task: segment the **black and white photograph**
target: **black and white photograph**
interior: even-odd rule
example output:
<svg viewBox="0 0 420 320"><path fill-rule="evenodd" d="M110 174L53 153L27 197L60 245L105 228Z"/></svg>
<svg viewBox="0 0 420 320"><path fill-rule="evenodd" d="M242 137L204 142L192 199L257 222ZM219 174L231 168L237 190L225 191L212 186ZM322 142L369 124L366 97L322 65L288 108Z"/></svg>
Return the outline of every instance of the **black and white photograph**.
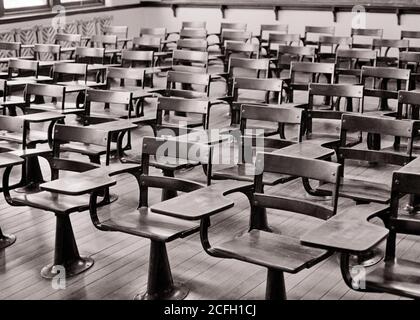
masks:
<svg viewBox="0 0 420 320"><path fill-rule="evenodd" d="M156 319L270 319L262 313L278 314L290 301L380 301L412 301L420 298L420 57L420 0L335 1L331 0L153 0L0 0L0 303L23 302L103 302L127 302L145 315L148 307Z"/></svg>

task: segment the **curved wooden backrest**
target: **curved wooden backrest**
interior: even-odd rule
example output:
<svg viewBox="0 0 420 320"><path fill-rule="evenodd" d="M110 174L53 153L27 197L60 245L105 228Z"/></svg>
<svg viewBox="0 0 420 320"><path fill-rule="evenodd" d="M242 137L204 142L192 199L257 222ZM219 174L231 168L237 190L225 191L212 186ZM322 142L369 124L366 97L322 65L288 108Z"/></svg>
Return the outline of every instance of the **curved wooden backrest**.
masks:
<svg viewBox="0 0 420 320"><path fill-rule="evenodd" d="M221 32L224 30L235 30L246 31L247 29L247 24L245 23L238 23L226 22L222 22L221 25L221 29L220 27Z"/></svg>
<svg viewBox="0 0 420 320"><path fill-rule="evenodd" d="M207 22L205 21L183 21L182 24L181 29L188 29L186 28L195 29L206 29L207 25Z"/></svg>
<svg viewBox="0 0 420 320"><path fill-rule="evenodd" d="M416 105L420 105L420 92L418 91L399 91L398 94L398 99L399 103L404 104Z"/></svg>
<svg viewBox="0 0 420 320"><path fill-rule="evenodd" d="M352 44L352 39L351 37L337 36L327 36L323 35L319 37L319 43L321 46L324 45L330 45L347 46L351 46Z"/></svg>
<svg viewBox="0 0 420 320"><path fill-rule="evenodd" d="M144 71L143 69L133 68L120 68L110 67L108 68L107 77L109 79L120 79L139 80L143 80L144 78Z"/></svg>
<svg viewBox="0 0 420 320"><path fill-rule="evenodd" d="M302 122L304 111L303 109L296 108L292 109L279 106L252 105L245 105L245 104L241 106L241 115L242 119L247 120L253 120L266 121L285 124L299 125L303 123Z"/></svg>
<svg viewBox="0 0 420 320"><path fill-rule="evenodd" d="M167 34L167 32L166 28L142 28L141 27L139 36L146 36L146 35L160 38L161 39L165 39Z"/></svg>
<svg viewBox="0 0 420 320"><path fill-rule="evenodd" d="M154 52L152 51L142 51L128 50L124 50L123 49L121 58L123 61L140 62L153 62L154 58Z"/></svg>
<svg viewBox="0 0 420 320"><path fill-rule="evenodd" d="M60 54L61 48L61 46L60 45L50 44L35 44L34 49L33 49L35 53L47 53L56 54L56 55Z"/></svg>
<svg viewBox="0 0 420 320"><path fill-rule="evenodd" d="M300 42L300 35L298 34L284 34L270 33L268 38L269 44L290 44L295 42L298 43Z"/></svg>
<svg viewBox="0 0 420 320"><path fill-rule="evenodd" d="M205 164L209 163L209 159L211 155L212 151L212 147L208 145L204 144L194 143L185 142L174 139L169 139L146 137L143 139L142 150L142 160L153 156L160 158L169 157L173 159L182 159L192 161L197 161Z"/></svg>
<svg viewBox="0 0 420 320"><path fill-rule="evenodd" d="M297 72L313 74L334 74L335 66L335 64L331 63L323 63L301 62L292 62L291 65L291 73L292 75Z"/></svg>
<svg viewBox="0 0 420 320"><path fill-rule="evenodd" d="M235 77L233 85L235 90L239 89L254 90L263 91L276 92L280 92L283 90L283 86L284 82L280 79L261 79L251 78Z"/></svg>
<svg viewBox="0 0 420 320"><path fill-rule="evenodd" d="M66 88L62 86L47 84L39 84L36 83L32 84L27 84L25 90L25 94L28 99L32 95L38 95L36 96L63 98L65 95Z"/></svg>
<svg viewBox="0 0 420 320"><path fill-rule="evenodd" d="M288 33L289 26L285 24L261 24L260 29L261 36L263 32L270 32L270 31L274 33L276 32L279 33Z"/></svg>
<svg viewBox="0 0 420 320"><path fill-rule="evenodd" d="M387 117L382 117L362 115L352 114L344 114L342 120L342 130L352 132L363 132L374 133L384 135L388 135L397 137L401 137L410 138L417 134L415 128L419 126L419 122L408 120L397 120Z"/></svg>
<svg viewBox="0 0 420 320"><path fill-rule="evenodd" d="M314 47L306 46L308 47L301 46L297 46L281 45L276 48L279 54L279 55L286 54L299 57L315 57L316 52L316 48Z"/></svg>
<svg viewBox="0 0 420 320"><path fill-rule="evenodd" d="M201 114L205 115L208 114L209 106L208 101L189 99L180 98L174 97L159 97L157 106L158 114L158 121L162 121L160 114L164 111L171 111L191 113Z"/></svg>
<svg viewBox="0 0 420 320"><path fill-rule="evenodd" d="M32 71L36 73L38 72L39 67L39 63L40 62L36 61L21 59L10 59L8 64L9 70L25 70Z"/></svg>
<svg viewBox="0 0 420 320"><path fill-rule="evenodd" d="M124 37L128 37L128 34L129 30L128 26L105 26L103 30L104 34L107 35L123 35Z"/></svg>
<svg viewBox="0 0 420 320"><path fill-rule="evenodd" d="M22 44L19 42L0 42L0 50L15 51L20 52Z"/></svg>
<svg viewBox="0 0 420 320"><path fill-rule="evenodd" d="M205 29L182 29L180 32L180 38L183 39L187 38L198 39L206 39L207 37L207 30Z"/></svg>
<svg viewBox="0 0 420 320"><path fill-rule="evenodd" d="M335 184L338 182L340 175L340 169L341 165L336 163L319 160L302 158L284 155L281 155L269 153L257 153L256 167L262 168L261 172L267 172L283 174L299 177L302 177Z"/></svg>
<svg viewBox="0 0 420 320"><path fill-rule="evenodd" d="M108 45L117 45L118 39L117 35L94 35L93 37L92 35L91 42L94 44L103 46Z"/></svg>
<svg viewBox="0 0 420 320"><path fill-rule="evenodd" d="M155 49L158 50L161 48L162 39L157 37L146 36L142 36L140 37L135 37L133 40L133 47L150 47Z"/></svg>
<svg viewBox="0 0 420 320"><path fill-rule="evenodd" d="M222 42L227 41L240 41L245 42L251 39L252 35L250 32L244 31L228 30L224 30L223 32L222 30L221 40Z"/></svg>
<svg viewBox="0 0 420 320"><path fill-rule="evenodd" d="M319 26L306 26L305 29L305 34L309 33L318 34L334 35L335 33L335 27Z"/></svg>
<svg viewBox="0 0 420 320"><path fill-rule="evenodd" d="M382 38L383 36L383 29L374 29L356 28L352 28L351 31L351 36L362 36L375 37Z"/></svg>
<svg viewBox="0 0 420 320"><path fill-rule="evenodd" d="M389 79L406 80L410 80L410 75L411 71L406 69L393 68L385 67L375 67L363 66L362 69L362 80L369 77L376 78Z"/></svg>
<svg viewBox="0 0 420 320"><path fill-rule="evenodd" d="M389 39L373 39L373 47L376 48L391 48L404 49L408 49L409 47L409 40Z"/></svg>
<svg viewBox="0 0 420 320"><path fill-rule="evenodd" d="M70 34L58 33L55 38L56 42L71 42L80 45L82 40L82 35L78 34Z"/></svg>
<svg viewBox="0 0 420 320"><path fill-rule="evenodd" d="M132 101L132 95L134 95L130 92L121 92L105 90L91 89L90 89L86 91L86 102L93 102L112 103L117 104L130 105Z"/></svg>
<svg viewBox="0 0 420 320"><path fill-rule="evenodd" d="M193 73L185 72L173 71L169 71L168 73L167 80L168 84L176 83L191 84L206 86L210 86L210 75L206 74Z"/></svg>
<svg viewBox="0 0 420 320"><path fill-rule="evenodd" d="M103 48L94 48L82 47L78 47L77 46L75 56L76 54L76 60L80 59L81 58L97 58L102 59L105 55L105 49Z"/></svg>
<svg viewBox="0 0 420 320"><path fill-rule="evenodd" d="M58 63L60 64L55 64L53 68L53 72L56 74L62 74L81 75L86 76L87 74L87 70L88 66L87 64L77 63Z"/></svg>
<svg viewBox="0 0 420 320"><path fill-rule="evenodd" d="M258 55L259 51L259 46L258 44L248 43L235 42L227 41L226 44L225 48L226 52L235 53L249 53L253 54L254 53Z"/></svg>
<svg viewBox="0 0 420 320"><path fill-rule="evenodd" d="M229 66L229 70L233 71L232 70L232 68L239 68L255 70L267 70L268 72L270 60L268 59L255 59L239 58L233 57L231 58L230 59Z"/></svg>
<svg viewBox="0 0 420 320"><path fill-rule="evenodd" d="M420 63L420 52L401 52L399 58L400 62L405 62Z"/></svg>
<svg viewBox="0 0 420 320"><path fill-rule="evenodd" d="M377 52L375 50L359 49L338 49L337 54L336 52L337 58L337 59L342 58L352 59L369 60L376 60L377 56Z"/></svg>
<svg viewBox="0 0 420 320"><path fill-rule="evenodd" d="M173 59L175 64L175 61L180 61L193 62L207 64L208 62L208 53L206 52L195 51L189 50L174 50L173 55Z"/></svg>
<svg viewBox="0 0 420 320"><path fill-rule="evenodd" d="M318 96L316 95L322 96L341 97L356 98L363 99L363 92L364 87L360 85L342 84L323 84L311 83L309 86L309 95Z"/></svg>
<svg viewBox="0 0 420 320"><path fill-rule="evenodd" d="M77 142L96 145L101 146L106 146L109 142L109 132L104 130L96 129L94 127L86 126L87 127L77 126L63 125L57 124L54 129L54 145L57 146L71 142Z"/></svg>
<svg viewBox="0 0 420 320"><path fill-rule="evenodd" d="M182 49L188 50L207 51L208 42L204 39L181 39L177 41L177 49L180 50L184 50Z"/></svg>

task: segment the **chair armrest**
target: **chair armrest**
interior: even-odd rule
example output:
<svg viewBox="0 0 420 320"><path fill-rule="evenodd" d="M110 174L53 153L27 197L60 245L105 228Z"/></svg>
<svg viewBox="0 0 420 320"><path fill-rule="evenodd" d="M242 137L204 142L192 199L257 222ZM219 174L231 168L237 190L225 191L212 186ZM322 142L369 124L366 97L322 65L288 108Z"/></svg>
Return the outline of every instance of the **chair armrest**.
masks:
<svg viewBox="0 0 420 320"><path fill-rule="evenodd" d="M1 153L0 156L0 169L6 168L7 167L11 167L22 164L24 163L24 159L18 156L19 155L15 155L12 153Z"/></svg>
<svg viewBox="0 0 420 320"><path fill-rule="evenodd" d="M78 196L90 193L96 190L98 190L115 185L116 181L110 178L106 172L101 168L77 174L50 182L40 185L41 190L67 195L74 196Z"/></svg>
<svg viewBox="0 0 420 320"><path fill-rule="evenodd" d="M368 220L375 216L382 214L387 211L389 207L375 204L375 205L354 206L347 211L336 216L327 221L319 227L305 234L301 239L302 244L314 247L353 254L360 254L368 251L375 247L380 243L387 238L389 234L389 230L382 226L371 224Z"/></svg>
<svg viewBox="0 0 420 320"><path fill-rule="evenodd" d="M55 112L37 112L39 113L28 114L20 116L19 117L30 123L39 123L52 121L56 121L65 119L66 116Z"/></svg>
<svg viewBox="0 0 420 320"><path fill-rule="evenodd" d="M97 129L106 131L111 132L117 132L129 130L138 128L137 127L137 125L133 124L133 122L128 119L126 120L120 120L107 122L91 125L91 127Z"/></svg>
<svg viewBox="0 0 420 320"><path fill-rule="evenodd" d="M227 195L238 192L248 193L253 189L253 184L243 182L231 181L225 181L224 183L220 183L181 196L161 203L151 207L152 212L168 216L190 221L200 220L231 208L234 206L234 202L226 198Z"/></svg>
<svg viewBox="0 0 420 320"><path fill-rule="evenodd" d="M17 156L24 159L41 156L44 157L51 156L53 151L49 148L38 148L34 149L18 150L10 152L11 155Z"/></svg>

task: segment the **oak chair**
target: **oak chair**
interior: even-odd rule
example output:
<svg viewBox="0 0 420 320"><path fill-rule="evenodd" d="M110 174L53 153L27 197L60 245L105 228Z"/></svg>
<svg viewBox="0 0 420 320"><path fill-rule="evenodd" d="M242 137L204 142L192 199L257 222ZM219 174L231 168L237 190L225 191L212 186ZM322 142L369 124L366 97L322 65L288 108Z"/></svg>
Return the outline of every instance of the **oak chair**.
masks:
<svg viewBox="0 0 420 320"><path fill-rule="evenodd" d="M401 40L409 40L409 42L410 42L408 51L415 52L420 52L419 42L420 36L420 32L418 31L402 30L401 33Z"/></svg>
<svg viewBox="0 0 420 320"><path fill-rule="evenodd" d="M335 82L340 84L341 77L350 77L355 78L355 84L361 83L361 78L362 66L366 65L369 66L376 67L377 59L377 52L373 50L361 49L339 49L336 53L336 58L335 62L336 66L335 73Z"/></svg>
<svg viewBox="0 0 420 320"><path fill-rule="evenodd" d="M335 61L337 51L340 49L347 49L351 48L352 42L352 37L328 36L320 36L318 42L317 61L320 62L331 61L331 60Z"/></svg>
<svg viewBox="0 0 420 320"><path fill-rule="evenodd" d="M409 40L381 39L373 39L373 50L377 50L378 54L377 58L377 62L380 67L382 63L382 65L394 67L398 67L398 59L401 52L408 51L409 47ZM394 56L391 56L391 51L395 51L399 52Z"/></svg>
<svg viewBox="0 0 420 320"><path fill-rule="evenodd" d="M316 48L312 47L294 46L280 45L277 49L277 57L272 58L271 62L270 71L275 74L277 78L281 78L281 72L284 70L290 70L292 60L293 61L302 62L306 61L311 62L315 62L316 56Z"/></svg>
<svg viewBox="0 0 420 320"><path fill-rule="evenodd" d="M420 52L401 52L399 58L399 68L412 70L411 71L410 91L411 90L416 90L417 86L418 77L419 77L420 56Z"/></svg>
<svg viewBox="0 0 420 320"><path fill-rule="evenodd" d="M307 46L318 46L318 41L320 36L334 36L335 34L335 27L315 26L306 26L305 29L304 35L302 39L304 45Z"/></svg>
<svg viewBox="0 0 420 320"><path fill-rule="evenodd" d="M373 45L373 39L379 39L383 38L383 29L378 29L356 28L352 28L351 31L351 36L353 40L352 48L363 49L372 49ZM358 41L358 40L362 40L363 41Z"/></svg>

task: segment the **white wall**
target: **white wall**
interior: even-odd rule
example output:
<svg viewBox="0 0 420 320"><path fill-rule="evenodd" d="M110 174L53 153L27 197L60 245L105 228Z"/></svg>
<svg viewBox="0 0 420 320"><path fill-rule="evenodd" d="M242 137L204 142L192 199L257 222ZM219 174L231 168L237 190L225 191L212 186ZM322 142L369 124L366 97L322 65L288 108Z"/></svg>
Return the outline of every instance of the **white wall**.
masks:
<svg viewBox="0 0 420 320"><path fill-rule="evenodd" d="M155 27L166 26L169 31L178 31L182 21L198 21L203 20L207 21L209 32L217 32L222 19L220 10L216 8L178 8L178 17L174 19L171 8L156 8L147 7L125 10L119 10L107 12L100 12L96 15L91 13L69 16L68 21L79 19L87 19L99 15L114 15L114 25L128 25L130 30L130 35L135 37L138 33L141 26ZM340 12L337 14L338 22L334 24L332 13L325 11L280 11L279 16L279 22L275 21L274 10L228 9L226 12L227 16L226 21L248 22L249 30L257 33L259 24L281 23L289 24L289 33L303 33L304 25L319 25L321 26L336 25L336 35L349 35L353 17L351 12ZM420 30L420 15L403 15L401 19L401 26L397 26L397 19L396 14L368 13L366 20L366 28L384 28L384 38L399 38L401 30ZM1 26L2 31L8 30L14 28L27 28L33 25L45 25L51 23L51 19L43 19L41 20L25 22ZM137 3L137 0L107 0L105 5L109 6L116 3L121 4Z"/></svg>

